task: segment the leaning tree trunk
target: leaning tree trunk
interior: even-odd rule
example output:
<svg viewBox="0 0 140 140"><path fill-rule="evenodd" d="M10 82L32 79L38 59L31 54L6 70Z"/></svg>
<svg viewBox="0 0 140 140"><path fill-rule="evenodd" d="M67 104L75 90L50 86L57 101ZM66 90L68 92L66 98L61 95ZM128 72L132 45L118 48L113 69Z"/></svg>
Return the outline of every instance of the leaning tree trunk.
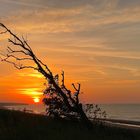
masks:
<svg viewBox="0 0 140 140"><path fill-rule="evenodd" d="M84 111L82 107L82 104L78 103L75 102L75 107L71 107L70 103L69 105L68 99L65 95L61 89L56 83L52 77L51 79L50 79L53 85L56 89L58 92L59 94L60 92L63 97L63 99L65 103L71 111L78 113L78 114L80 117L80 119L84 126L85 126L89 129L92 129L93 127L93 123L89 120Z"/></svg>
<svg viewBox="0 0 140 140"><path fill-rule="evenodd" d="M91 121L89 120L84 111L82 107L82 104L76 103L75 101L75 107L73 107L69 104L67 96L65 95L61 89L56 83L57 82L55 82L53 77L49 77L49 79L54 87L55 87L56 91L62 95L60 96L62 96L65 103L68 108L72 111L78 113L78 114L80 117L80 119L84 126L85 125L88 129L92 129L93 125Z"/></svg>
<svg viewBox="0 0 140 140"><path fill-rule="evenodd" d="M88 118L83 110L82 106L79 106L78 104L78 113L80 114L82 123L89 129L92 129L93 128L93 124Z"/></svg>

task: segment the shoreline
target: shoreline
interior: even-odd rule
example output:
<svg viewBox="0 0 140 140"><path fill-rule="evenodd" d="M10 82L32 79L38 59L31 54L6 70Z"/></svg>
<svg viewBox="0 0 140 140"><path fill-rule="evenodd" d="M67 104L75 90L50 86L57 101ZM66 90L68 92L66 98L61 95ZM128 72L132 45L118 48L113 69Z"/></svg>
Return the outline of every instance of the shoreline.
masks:
<svg viewBox="0 0 140 140"><path fill-rule="evenodd" d="M104 124L108 126L121 128L130 129L135 129L140 130L140 121L127 120L123 119L111 119L105 118L107 119L100 119L98 120L104 123Z"/></svg>
<svg viewBox="0 0 140 140"><path fill-rule="evenodd" d="M116 127L131 129L136 129L140 130L140 121L134 120L118 119L110 119L112 118L100 119L101 118L97 119L97 121L101 121L106 125ZM17 110L13 108L12 109L8 108L8 106L12 106L16 104L14 103L7 103L9 104L5 103L0 103L0 109L12 110L13 111L18 111L22 112L27 113L38 115L40 115L44 116L45 114L45 112L39 113L34 112L34 110L27 109L25 108L22 110ZM17 107L19 105L26 105L23 103L16 103ZM93 121L93 119L89 119L92 121Z"/></svg>
<svg viewBox="0 0 140 140"><path fill-rule="evenodd" d="M112 119L108 119L104 121L106 126L107 124L108 126L121 128L130 129L140 130L140 122L128 120L127 121L125 120L120 120L114 119L116 120Z"/></svg>
<svg viewBox="0 0 140 140"><path fill-rule="evenodd" d="M119 119L111 119L107 118L105 119L97 119L97 121L100 121L104 123L102 124L112 127L123 128L127 129L131 129L140 130L140 121L127 120ZM4 110L17 111L29 114L33 114L39 116L37 115L41 116L39 115L44 116L45 116L45 114L37 113L33 112L33 110L25 110L27 111L21 110L13 110L6 108L8 107L0 106L0 111L1 109ZM91 121L93 121L92 119Z"/></svg>
<svg viewBox="0 0 140 140"><path fill-rule="evenodd" d="M131 120L119 119L107 119L109 118L105 119L105 121L111 122L114 123L120 123L121 125L121 123L125 124L136 125L140 126L140 121Z"/></svg>

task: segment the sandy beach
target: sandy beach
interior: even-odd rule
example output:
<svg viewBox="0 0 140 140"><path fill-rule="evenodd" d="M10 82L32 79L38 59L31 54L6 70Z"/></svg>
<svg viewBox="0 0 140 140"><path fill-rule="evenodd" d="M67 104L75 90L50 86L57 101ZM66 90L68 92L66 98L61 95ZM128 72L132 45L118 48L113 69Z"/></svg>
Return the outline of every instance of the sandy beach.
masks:
<svg viewBox="0 0 140 140"><path fill-rule="evenodd" d="M140 122L136 121L126 120L112 119L106 119L105 121L104 119L105 125L109 125L110 126L122 128L131 129L140 130Z"/></svg>

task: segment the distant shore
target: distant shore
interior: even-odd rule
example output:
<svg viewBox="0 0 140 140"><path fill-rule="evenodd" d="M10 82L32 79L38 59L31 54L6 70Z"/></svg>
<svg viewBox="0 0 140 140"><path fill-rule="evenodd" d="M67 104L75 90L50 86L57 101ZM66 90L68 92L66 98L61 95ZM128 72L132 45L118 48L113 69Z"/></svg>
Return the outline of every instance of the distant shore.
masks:
<svg viewBox="0 0 140 140"><path fill-rule="evenodd" d="M18 106L21 105L19 106L25 105L29 105L25 103L11 103L7 102L9 103L3 102L5 103L0 102L0 109L9 109L6 107L11 106Z"/></svg>
<svg viewBox="0 0 140 140"><path fill-rule="evenodd" d="M8 103L4 102L0 102L0 107L9 106L14 106L18 105L16 106L23 105L27 105L29 104L23 103L12 103L6 102Z"/></svg>

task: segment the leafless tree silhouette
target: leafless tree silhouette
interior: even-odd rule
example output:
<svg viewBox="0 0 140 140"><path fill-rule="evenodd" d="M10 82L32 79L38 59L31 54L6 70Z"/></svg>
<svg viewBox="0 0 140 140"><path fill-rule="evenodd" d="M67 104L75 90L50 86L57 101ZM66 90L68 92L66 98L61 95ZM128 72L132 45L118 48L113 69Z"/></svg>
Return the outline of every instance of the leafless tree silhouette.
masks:
<svg viewBox="0 0 140 140"><path fill-rule="evenodd" d="M33 69L37 71L43 75L47 81L46 88L44 92L44 98L43 102L47 105L47 114L59 117L67 117L77 119L79 120L90 129L93 127L92 123L88 118L83 110L82 104L79 100L80 89L81 85L79 83L76 85L72 82L72 86L75 91L74 93L66 87L65 83L65 79L64 70L62 73L62 80L60 83L59 79L59 75L53 75L52 71L49 69L48 65L42 62L35 54L30 46L27 41L24 37L19 37L15 34L8 28L4 25L5 24L0 23L0 26L2 30L0 34L8 34L11 36L8 38L9 46L6 47L7 50L6 53L1 53L1 58L0 56L1 61L3 61L11 64L16 68L20 70L23 69ZM32 64L33 65L29 64L29 65L23 63L31 60Z"/></svg>

